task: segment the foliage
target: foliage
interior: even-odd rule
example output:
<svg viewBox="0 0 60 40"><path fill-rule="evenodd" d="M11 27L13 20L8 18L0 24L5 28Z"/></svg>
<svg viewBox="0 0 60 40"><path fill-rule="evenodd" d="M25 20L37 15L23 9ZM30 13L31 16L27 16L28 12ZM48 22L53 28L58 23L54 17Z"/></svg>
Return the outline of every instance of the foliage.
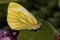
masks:
<svg viewBox="0 0 60 40"><path fill-rule="evenodd" d="M43 20L40 20L41 24L42 22L41 28L34 31L29 30L31 31L24 30L20 31L18 38L18 40L54 40L54 36L55 34L59 35L59 32L57 31L56 30L51 24Z"/></svg>

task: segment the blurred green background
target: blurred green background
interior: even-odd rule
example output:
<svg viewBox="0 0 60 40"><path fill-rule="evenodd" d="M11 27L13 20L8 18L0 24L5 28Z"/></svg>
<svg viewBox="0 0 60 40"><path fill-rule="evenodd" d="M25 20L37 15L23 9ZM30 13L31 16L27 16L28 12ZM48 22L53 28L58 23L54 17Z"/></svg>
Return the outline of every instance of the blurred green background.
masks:
<svg viewBox="0 0 60 40"><path fill-rule="evenodd" d="M7 9L10 1L11 2L16 2L22 5L23 6L35 16L38 20L42 18L43 19L49 22L50 23L60 32L60 12L59 1L57 0L0 0L0 29L4 29L9 30L10 29L8 25L6 20L7 16Z"/></svg>

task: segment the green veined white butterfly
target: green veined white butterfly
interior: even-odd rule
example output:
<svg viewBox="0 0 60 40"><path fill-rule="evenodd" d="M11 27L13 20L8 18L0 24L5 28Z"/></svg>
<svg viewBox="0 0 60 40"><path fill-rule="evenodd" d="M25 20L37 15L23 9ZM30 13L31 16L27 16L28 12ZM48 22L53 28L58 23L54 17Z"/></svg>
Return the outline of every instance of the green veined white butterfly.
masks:
<svg viewBox="0 0 60 40"><path fill-rule="evenodd" d="M16 3L12 2L10 2L8 9L7 19L8 25L12 28L10 29L17 30L28 29L29 30L33 29L34 30L40 28L40 26L37 21L35 17L22 6Z"/></svg>

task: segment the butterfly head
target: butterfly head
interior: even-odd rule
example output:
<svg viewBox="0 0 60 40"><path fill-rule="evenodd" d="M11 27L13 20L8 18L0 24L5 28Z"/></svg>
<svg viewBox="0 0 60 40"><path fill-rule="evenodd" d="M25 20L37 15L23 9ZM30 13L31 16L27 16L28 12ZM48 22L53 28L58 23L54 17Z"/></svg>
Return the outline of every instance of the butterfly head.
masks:
<svg viewBox="0 0 60 40"><path fill-rule="evenodd" d="M39 29L41 24L42 23L36 23L35 22L34 27L31 28L34 30Z"/></svg>

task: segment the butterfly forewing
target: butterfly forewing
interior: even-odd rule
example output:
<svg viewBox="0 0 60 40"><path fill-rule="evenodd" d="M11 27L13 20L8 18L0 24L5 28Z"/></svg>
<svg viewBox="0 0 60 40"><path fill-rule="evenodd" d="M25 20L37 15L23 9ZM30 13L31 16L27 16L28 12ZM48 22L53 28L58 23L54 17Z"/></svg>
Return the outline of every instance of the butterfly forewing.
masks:
<svg viewBox="0 0 60 40"><path fill-rule="evenodd" d="M33 15L29 12L22 6L16 3L11 2L9 5L8 10L8 12L7 21L10 27L15 30L27 29L31 29L34 28L34 25L37 24L37 21Z"/></svg>

